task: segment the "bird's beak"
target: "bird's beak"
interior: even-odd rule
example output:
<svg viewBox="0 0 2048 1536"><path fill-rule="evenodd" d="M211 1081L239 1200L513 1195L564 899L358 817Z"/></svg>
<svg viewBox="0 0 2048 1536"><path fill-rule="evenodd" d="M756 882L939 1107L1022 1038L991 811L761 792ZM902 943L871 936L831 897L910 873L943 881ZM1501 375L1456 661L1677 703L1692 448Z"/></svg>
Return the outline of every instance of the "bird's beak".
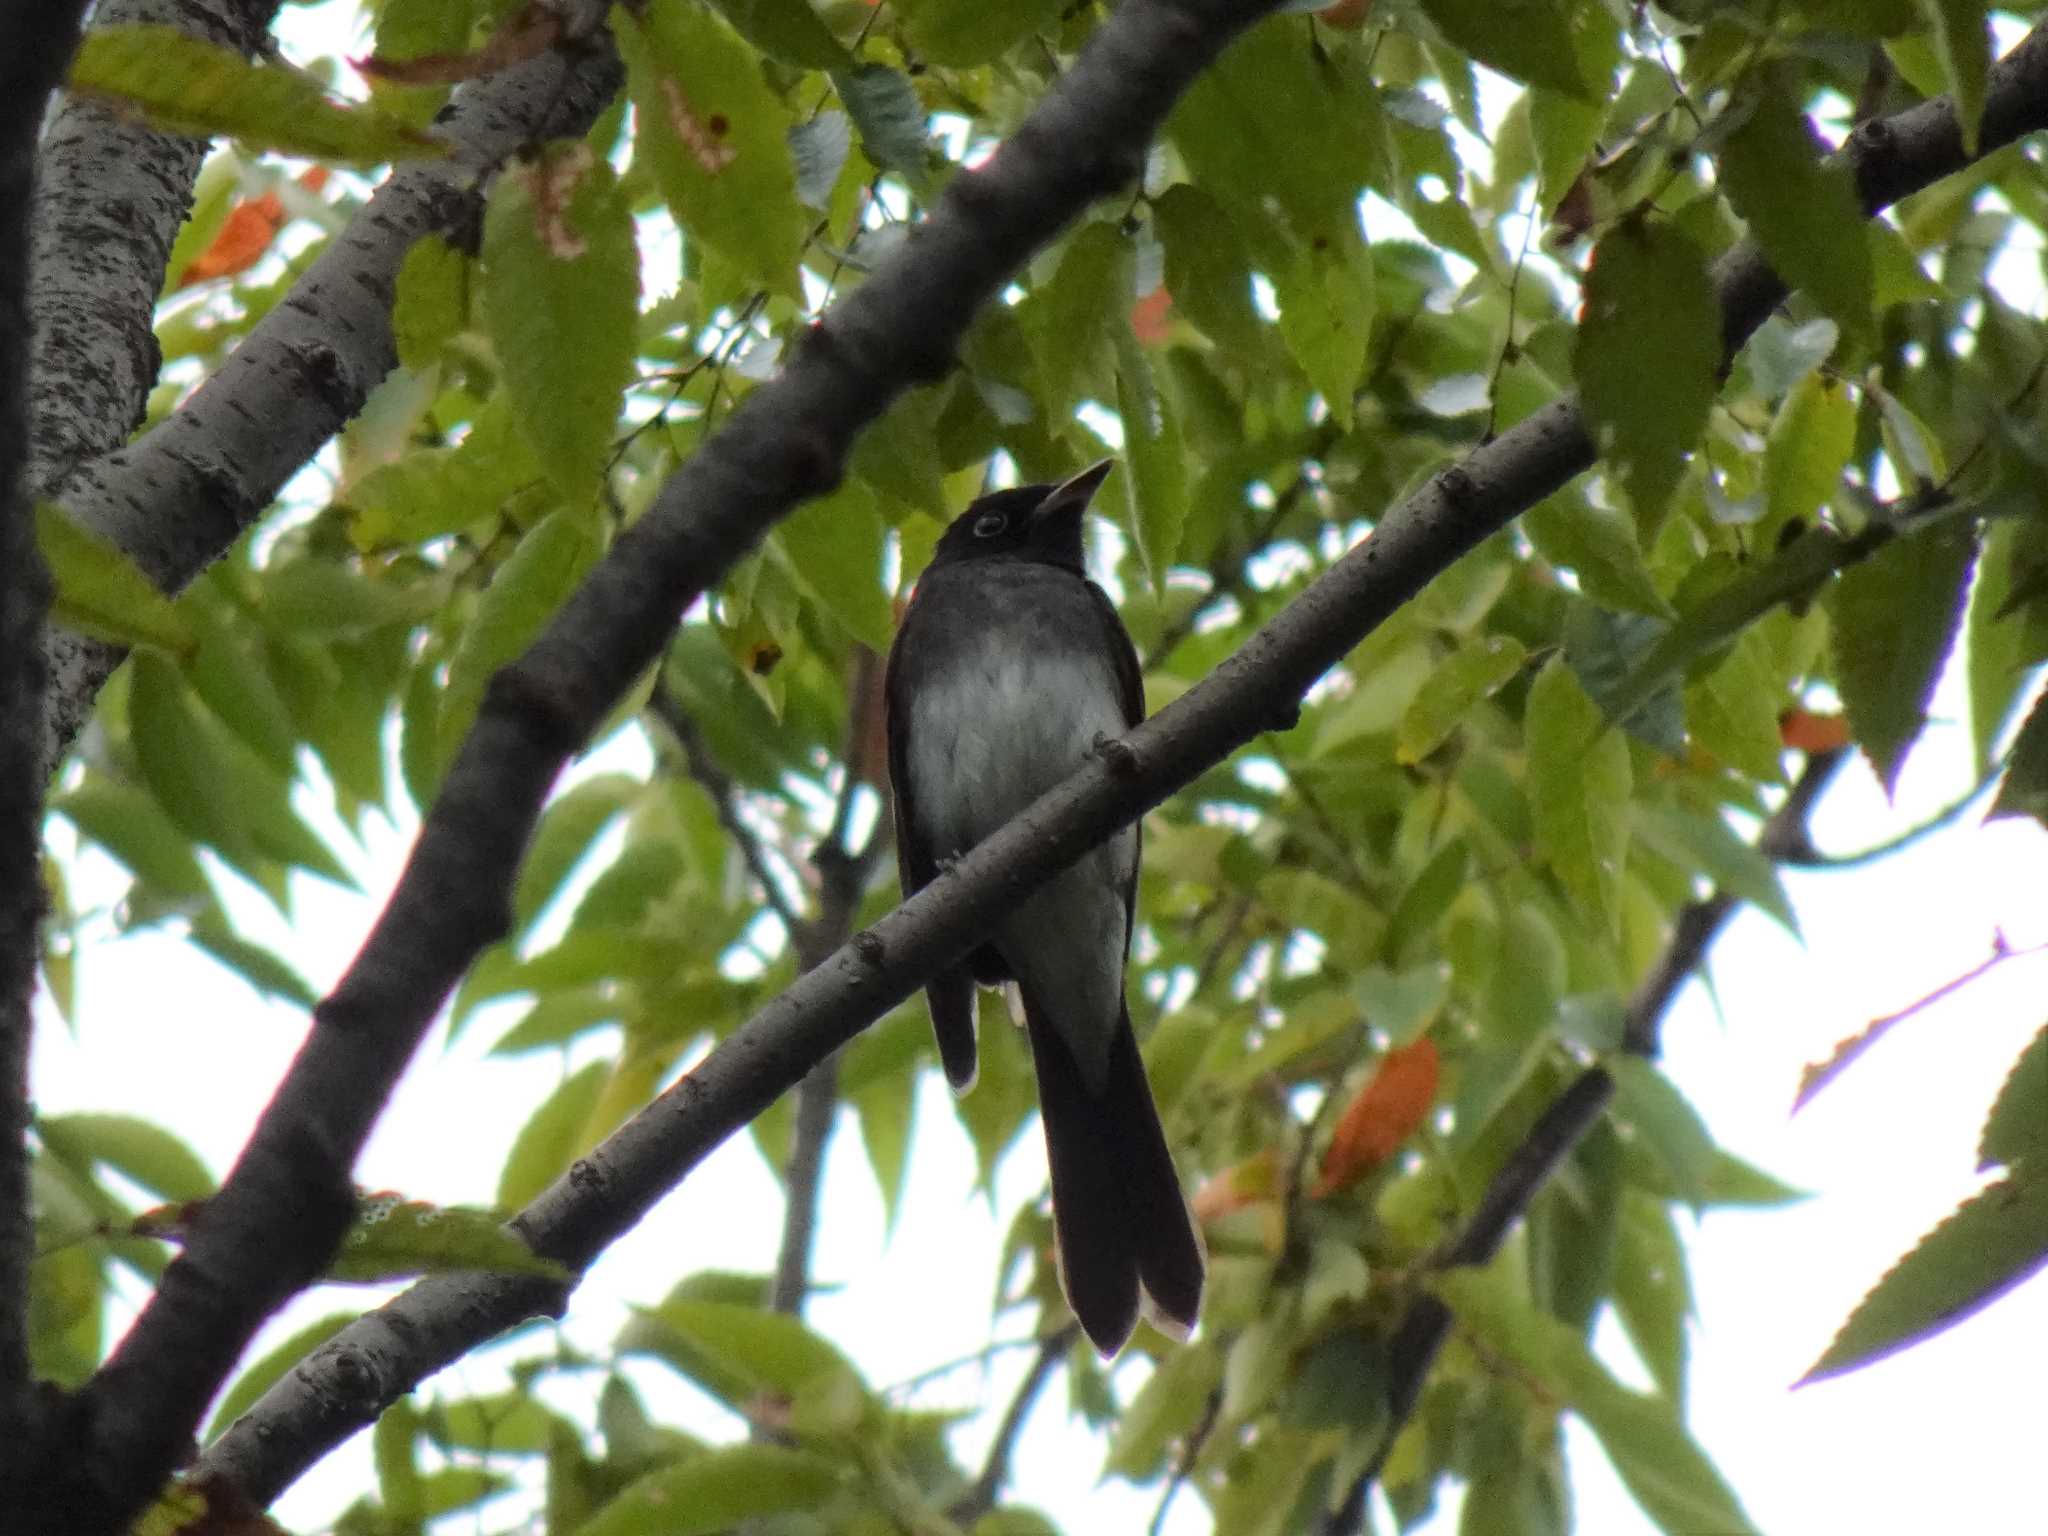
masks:
<svg viewBox="0 0 2048 1536"><path fill-rule="evenodd" d="M1115 467L1116 460L1104 458L1056 486L1033 511L1031 520L1034 525L1043 524L1057 517L1066 516L1077 522L1090 503L1095 492Z"/></svg>

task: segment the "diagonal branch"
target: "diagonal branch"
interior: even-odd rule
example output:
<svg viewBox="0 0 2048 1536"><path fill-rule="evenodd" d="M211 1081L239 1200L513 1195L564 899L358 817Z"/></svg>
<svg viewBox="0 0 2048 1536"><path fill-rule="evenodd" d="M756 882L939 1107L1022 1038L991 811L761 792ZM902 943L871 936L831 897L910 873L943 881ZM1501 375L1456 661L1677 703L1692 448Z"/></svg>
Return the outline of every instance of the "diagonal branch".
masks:
<svg viewBox="0 0 2048 1536"><path fill-rule="evenodd" d="M947 1516L959 1528L971 1528L995 1507L1009 1473L1010 1460L1016 1442L1040 1394L1079 1336L1077 1325L1069 1324L1046 1335L1025 1377L1006 1408L976 1480L948 1509Z"/></svg>
<svg viewBox="0 0 2048 1536"><path fill-rule="evenodd" d="M1466 1225L1432 1257L1430 1269L1487 1264L1563 1160L1600 1119L1615 1092L1614 1078L1603 1065L1586 1067L1542 1113L1493 1176ZM1321 1536L1351 1536L1365 1530L1366 1499L1402 1427L1414 1412L1434 1361L1453 1326L1453 1315L1442 1299L1424 1290L1412 1299L1389 1340L1387 1398L1389 1416L1377 1454L1320 1528ZM1648 1057L1657 1054L1661 1022L1686 981L1702 966L1713 942L1741 902L1723 889L1681 908L1663 951L1629 1000L1623 1033L1623 1051ZM1784 801L1763 826L1755 846L1775 862L1792 850L1807 845L1810 817L1847 753L1839 750L1812 755Z"/></svg>
<svg viewBox="0 0 2048 1536"><path fill-rule="evenodd" d="M36 640L50 603L50 579L37 547L31 493L29 317L32 200L38 139L47 101L61 80L80 33L84 0L7 7L1 25L7 40L0 52L0 1506L32 1528L49 1528L25 1484L40 1469L39 1418L30 1361L28 1311L34 1243L29 1152L29 1054L44 897L41 838L42 779L38 733L44 677Z"/></svg>
<svg viewBox="0 0 2048 1536"><path fill-rule="evenodd" d="M953 177L928 218L813 328L783 373L749 397L664 487L522 658L495 677L389 903L341 983L316 1011L314 1027L219 1193L204 1208L185 1248L82 1399L83 1461L102 1482L103 1505L81 1529L119 1527L149 1498L194 1432L201 1412L263 1319L323 1266L347 1211L348 1172L393 1086L439 1008L482 947L509 927L508 898L519 857L560 768L662 649L687 606L790 509L837 482L853 437L910 384L943 376L972 317L1031 253L1095 199L1137 177L1147 146L1182 89L1263 7L1232 0L1134 0L1116 9L1019 130L986 164ZM754 1112L921 977L967 945L1003 894L1071 859L1097 832L1076 831L1042 844L1051 855L1019 878L982 876L982 890L884 971L873 936L808 973L786 997L840 997L816 1015L824 1030L761 1052L758 1029L738 1055L756 1062L740 1095L721 1101L718 1136ZM601 1228L558 1234L587 1259L618 1229L608 1222L645 1209L660 1187L595 1164ZM325 341L296 356L282 392L337 383ZM155 545L125 507L103 508L128 525L123 543L144 563L190 557ZM252 513L240 484L210 489L235 523ZM371 295L377 333L389 347L388 286ZM232 361L207 392L247 383ZM1110 816L1135 817L1140 801L1126 796Z"/></svg>
<svg viewBox="0 0 2048 1536"><path fill-rule="evenodd" d="M1021 894L1267 727L1273 716L1442 569L1593 462L1594 447L1574 399L1545 407L1428 483L1204 681L1125 738L1129 750L1083 768L890 916L801 978L518 1216L517 1226L538 1250L579 1269L620 1235L707 1154L831 1052L966 948ZM501 1329L564 1305L561 1289L506 1277L431 1276L342 1332L269 1393L201 1458L201 1469L264 1503L401 1393ZM1012 143L1036 157L1086 125L1078 108L1088 90L1113 90L1118 71L1157 77L1154 49L1184 47L1177 30L1190 24L1136 0L1119 9L1067 86ZM1934 101L1887 121L1852 148L1869 186L1893 198L1968 164L1950 107ZM621 606L608 590L566 618L502 689L479 735L504 743L483 757L474 738L463 760L473 774L513 767L537 806L543 770L507 705L565 671L561 635ZM2037 30L1996 69L1981 141L1983 153L2048 123L2048 30ZM772 490L749 479L746 465L776 463L760 420L751 406L684 473L683 501L727 487L737 504L751 487L764 512ZM1731 346L1767 316L1776 282L1753 247L1740 247L1724 265L1723 299ZM911 242L918 289L927 294L984 267L955 265L961 228L928 240L929 224ZM467 948L402 981L433 990L425 997L390 991L378 1016L424 1018L472 951ZM450 855L424 848L366 955L390 941L383 930L441 921L408 891ZM639 662L624 657L586 697L593 712L633 677ZM910 269L892 260L854 297L892 292ZM1014 229L1017 209L976 187L973 207L1007 206L993 227ZM770 385L779 412L808 400L811 392ZM638 529L663 525L676 500L668 494ZM502 864L478 874L494 883L469 890L501 889L510 877ZM890 310L862 310L861 328L880 322ZM987 173L957 179L951 199ZM504 815L486 823L503 845ZM449 892L465 889L446 877L430 883ZM1205 51L1219 36L1197 32ZM949 223L965 213L949 199Z"/></svg>
<svg viewBox="0 0 2048 1536"><path fill-rule="evenodd" d="M284 485L356 412L397 363L390 310L400 265L417 238L460 226L472 208L480 176L519 147L552 135L580 136L617 91L619 74L599 0L562 0L568 39L541 56L459 90L434 127L453 149L445 159L415 162L395 172L191 399L133 443L82 464L47 491L78 522L119 546L164 590L175 593L220 556L270 505ZM87 718L98 690L125 652L52 625L43 635L51 682L45 706L44 761L50 772Z"/></svg>

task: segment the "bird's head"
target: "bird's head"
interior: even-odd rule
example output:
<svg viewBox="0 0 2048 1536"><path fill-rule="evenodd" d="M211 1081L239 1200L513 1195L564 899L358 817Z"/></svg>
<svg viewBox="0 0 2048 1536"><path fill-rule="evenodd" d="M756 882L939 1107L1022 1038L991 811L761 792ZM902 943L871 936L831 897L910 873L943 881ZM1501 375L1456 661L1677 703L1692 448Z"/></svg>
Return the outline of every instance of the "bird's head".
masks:
<svg viewBox="0 0 2048 1536"><path fill-rule="evenodd" d="M1095 492L1114 467L1115 461L1104 459L1059 484L1033 484L995 492L976 499L944 532L934 553L932 566L975 560L1008 559L1051 564L1083 572L1082 518Z"/></svg>

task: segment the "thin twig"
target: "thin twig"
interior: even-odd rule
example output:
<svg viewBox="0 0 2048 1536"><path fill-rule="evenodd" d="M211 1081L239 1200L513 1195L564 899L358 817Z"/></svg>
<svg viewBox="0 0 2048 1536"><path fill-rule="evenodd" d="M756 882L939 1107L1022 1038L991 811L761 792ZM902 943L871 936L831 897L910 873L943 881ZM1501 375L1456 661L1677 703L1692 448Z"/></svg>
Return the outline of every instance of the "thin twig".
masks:
<svg viewBox="0 0 2048 1536"><path fill-rule="evenodd" d="M948 1518L964 1528L972 1526L994 1507L1006 1479L1013 1447L1031 1410L1051 1375L1072 1347L1078 1335L1078 1326L1070 1324L1044 1337L1037 1356L1007 1408L976 1480L948 1510Z"/></svg>

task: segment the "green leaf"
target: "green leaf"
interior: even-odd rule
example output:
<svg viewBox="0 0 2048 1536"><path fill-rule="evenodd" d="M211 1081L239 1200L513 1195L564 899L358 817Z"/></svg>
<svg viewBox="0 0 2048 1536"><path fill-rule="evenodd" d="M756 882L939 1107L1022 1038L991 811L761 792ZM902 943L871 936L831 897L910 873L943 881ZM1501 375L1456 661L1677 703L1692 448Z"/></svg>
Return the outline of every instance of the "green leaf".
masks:
<svg viewBox="0 0 2048 1536"><path fill-rule="evenodd" d="M1700 1115L1671 1082L1650 1063L1631 1055L1612 1058L1607 1065L1617 1084L1614 1112L1645 1139L1671 1178L1680 1198L1699 1210L1707 1203L1716 1147Z"/></svg>
<svg viewBox="0 0 2048 1536"><path fill-rule="evenodd" d="M1979 773L1993 765L2011 716L2024 694L2035 658L2025 618L2006 610L2006 601L2023 577L2026 554L2019 519L1996 519L1987 530L1966 621L1965 654L1968 678L1971 732Z"/></svg>
<svg viewBox="0 0 2048 1536"><path fill-rule="evenodd" d="M1975 536L1967 524L1947 523L1893 541L1844 573L1828 598L1836 683L1856 739L1890 795L1905 756L1927 722L1927 703L1959 629L1976 549Z"/></svg>
<svg viewBox="0 0 2048 1536"><path fill-rule="evenodd" d="M439 234L428 233L413 243L400 267L392 313L392 330L399 357L405 366L418 372L438 360L443 346L468 326L472 271L469 259Z"/></svg>
<svg viewBox="0 0 2048 1536"><path fill-rule="evenodd" d="M498 569L450 660L439 712L440 759L444 766L452 761L474 720L491 675L524 652L597 558L599 533L590 514L563 509L551 514L526 535Z"/></svg>
<svg viewBox="0 0 2048 1536"><path fill-rule="evenodd" d="M533 1275L565 1280L570 1273L558 1262L540 1257L493 1212L407 1201L383 1194L360 1200L351 1227L328 1269L327 1279L344 1282L380 1282L423 1273L465 1271Z"/></svg>
<svg viewBox="0 0 2048 1536"><path fill-rule="evenodd" d="M1698 745L1747 777L1767 784L1784 780L1779 711L1789 700L1782 695L1763 650L1764 640L1754 629L1745 631L1722 660L1686 686L1684 693L1687 727Z"/></svg>
<svg viewBox="0 0 2048 1536"><path fill-rule="evenodd" d="M584 144L549 151L531 164L514 164L496 178L485 219L483 246L483 312L517 419L542 466L572 508L590 506L602 481L624 390L633 378L639 264L630 211L612 170Z"/></svg>
<svg viewBox="0 0 2048 1536"><path fill-rule="evenodd" d="M859 135L863 152L875 167L916 176L925 170L928 153L927 111L911 80L900 71L881 64L866 64L834 75L834 85Z"/></svg>
<svg viewBox="0 0 2048 1536"><path fill-rule="evenodd" d="M1765 444L1764 481L1771 527L1808 523L1836 492L1854 446L1857 412L1849 391L1840 380L1817 372L1805 375L1786 396L1775 415Z"/></svg>
<svg viewBox="0 0 2048 1536"><path fill-rule="evenodd" d="M1665 1397L1675 1404L1684 1404L1688 1355L1687 1321L1693 1309L1686 1255L1669 1205L1636 1189L1624 1193L1617 1236L1612 1297L1617 1315L1632 1344Z"/></svg>
<svg viewBox="0 0 2048 1536"><path fill-rule="evenodd" d="M1490 1352L1514 1363L1580 1416L1597 1437L1627 1489L1655 1523L1673 1536L1750 1536L1757 1531L1732 1492L1685 1429L1675 1406L1664 1398L1637 1393L1617 1383L1575 1330L1511 1294L1499 1273L1467 1269L1439 1275L1434 1284L1466 1329Z"/></svg>
<svg viewBox="0 0 2048 1536"><path fill-rule="evenodd" d="M518 1211L556 1180L588 1146L587 1137L593 1114L613 1069L610 1062L592 1061L562 1081L520 1130L502 1168L495 1203L500 1211Z"/></svg>
<svg viewBox="0 0 2048 1536"><path fill-rule="evenodd" d="M1799 1384L1843 1374L1934 1335L1982 1309L2048 1263L2048 1169L2028 1161L1968 1199L1887 1273L1859 1304L1830 1345Z"/></svg>
<svg viewBox="0 0 2048 1536"><path fill-rule="evenodd" d="M298 1330L253 1362L231 1385L215 1411L203 1438L208 1443L219 1436L304 1358L356 1320L358 1313L345 1312L328 1315Z"/></svg>
<svg viewBox="0 0 2048 1536"><path fill-rule="evenodd" d="M1630 218L1600 240L1585 287L1585 305L1574 349L1573 369L1603 454L1614 461L1641 523L1651 525L1660 517L1683 475L1686 457L1698 441L1712 404L1721 357L1719 310L1700 249L1676 224Z"/></svg>
<svg viewBox="0 0 2048 1536"><path fill-rule="evenodd" d="M1246 361L1260 356L1265 344L1263 327L1253 306L1249 256L1228 212L1208 193L1190 183L1176 183L1153 200L1152 211L1157 233L1164 251L1164 280L1175 306L1224 351Z"/></svg>
<svg viewBox="0 0 2048 1536"><path fill-rule="evenodd" d="M1985 0L1918 0L1918 8L1928 20L1961 132L1965 156L1976 156L1978 134L1984 107L1991 58L1992 40Z"/></svg>
<svg viewBox="0 0 2048 1536"><path fill-rule="evenodd" d="M1686 748L1682 702L1673 680L1667 676L1656 688L1647 691L1631 686L1647 659L1666 643L1673 627L1656 618L1636 613L1612 612L1593 603L1576 603L1566 618L1563 655L1567 666L1607 719L1664 756L1682 758Z"/></svg>
<svg viewBox="0 0 2048 1536"><path fill-rule="evenodd" d="M640 1310L622 1331L617 1345L621 1351L649 1353L659 1357L740 1412L764 1393L789 1398L824 1384L858 1378L843 1354L797 1318L736 1301L699 1299L678 1289L657 1308Z"/></svg>
<svg viewBox="0 0 2048 1536"><path fill-rule="evenodd" d="M1168 1353L1115 1422L1103 1471L1105 1476L1119 1476L1134 1482L1148 1482L1164 1470L1169 1449L1193 1431L1205 1413L1210 1396L1221 1385L1222 1361L1214 1339L1206 1338Z"/></svg>
<svg viewBox="0 0 2048 1536"><path fill-rule="evenodd" d="M1774 918L1794 937L1799 936L1796 914L1783 887L1777 865L1749 843L1737 836L1720 815L1689 810L1679 806L1637 805L1635 812L1635 831L1644 844L1685 869L1705 875L1717 890L1750 903Z"/></svg>
<svg viewBox="0 0 2048 1536"><path fill-rule="evenodd" d="M367 166L400 159L441 156L446 145L370 108L344 104L331 97L313 77L276 58L247 59L232 49L197 39L172 26L138 25L97 26L89 30L74 57L68 83L70 90L138 106L160 126L197 138L233 136L252 149Z"/></svg>
<svg viewBox="0 0 2048 1536"><path fill-rule="evenodd" d="M2033 706L2014 741L1999 792L1985 819L1989 820L2015 816L2030 816L2048 826L2048 694L2044 694Z"/></svg>
<svg viewBox="0 0 2048 1536"><path fill-rule="evenodd" d="M979 0L901 0L904 24L914 50L932 62L943 65L975 65L993 60L1037 31L1053 26L1062 10L1060 0L1017 0L1013 3L992 5Z"/></svg>
<svg viewBox="0 0 2048 1536"><path fill-rule="evenodd" d="M1621 877L1627 851L1632 774L1626 741L1608 727L1600 711L1560 659L1552 659L1531 686L1524 726L1529 763L1528 788L1537 846L1582 915L1597 932L1618 932Z"/></svg>
<svg viewBox="0 0 2048 1536"><path fill-rule="evenodd" d="M871 491L858 480L845 480L832 495L806 503L772 530L769 543L782 555L801 585L859 641L880 655L888 651L894 631L894 609L882 582L887 532Z"/></svg>
<svg viewBox="0 0 2048 1536"><path fill-rule="evenodd" d="M1764 75L1752 115L1728 138L1719 165L1721 187L1779 272L1793 288L1806 292L1852 341L1870 334L1875 283L1869 245L1863 233L1863 213L1847 166L1839 163L1822 164L1810 126L1796 103L1804 98L1791 82Z"/></svg>
<svg viewBox="0 0 2048 1536"><path fill-rule="evenodd" d="M128 1116L83 1113L37 1118L35 1132L44 1145L76 1163L100 1163L112 1168L168 1203L203 1200L217 1188L213 1175L181 1139L158 1125Z"/></svg>
<svg viewBox="0 0 2048 1536"><path fill-rule="evenodd" d="M1658 589L1646 565L1634 522L1623 513L1593 504L1572 494L1550 497L1523 517L1522 526L1537 550L1552 563L1572 571L1578 577L1581 590L1596 603L1619 610L1662 618L1670 618L1673 608Z"/></svg>
<svg viewBox="0 0 2048 1536"><path fill-rule="evenodd" d="M793 299L801 297L796 265L808 218L795 196L795 168L787 137L791 116L761 78L757 56L713 13L680 0L652 0L642 11L615 6L612 31L625 62L638 125L635 156L646 155L657 184L686 235L703 241L752 280Z"/></svg>
<svg viewBox="0 0 2048 1536"><path fill-rule="evenodd" d="M258 993L310 1011L319 999L310 984L284 959L271 950L236 933L218 910L197 914L189 920L188 935L190 942L247 982Z"/></svg>
<svg viewBox="0 0 2048 1536"><path fill-rule="evenodd" d="M52 617L67 626L119 645L155 644L177 653L186 654L197 644L192 627L180 609L113 544L80 526L55 505L40 503L35 508L36 539L53 582Z"/></svg>
<svg viewBox="0 0 2048 1536"><path fill-rule="evenodd" d="M98 844L161 897L193 904L211 905L214 894L188 835L175 825L151 795L129 784L94 775L53 797L50 808L70 820L82 836Z"/></svg>
<svg viewBox="0 0 2048 1536"><path fill-rule="evenodd" d="M1177 557L1187 511L1186 460L1179 427L1167 395L1160 390L1144 352L1126 330L1119 334L1117 349L1117 404L1123 428L1123 479L1129 526L1156 591L1164 591L1168 572Z"/></svg>
<svg viewBox="0 0 2048 1536"><path fill-rule="evenodd" d="M906 1071L878 1076L857 1091L846 1090L846 1096L858 1117L863 1146L883 1200L885 1232L893 1230L907 1182L908 1160L915 1115L916 1073Z"/></svg>
<svg viewBox="0 0 2048 1536"><path fill-rule="evenodd" d="M829 71L846 68L852 60L808 0L712 0L715 5L741 36L768 55L804 68Z"/></svg>
<svg viewBox="0 0 2048 1536"><path fill-rule="evenodd" d="M1109 223L1098 221L1084 224L1068 242L1052 278L1032 299L1023 318L1041 379L1048 420L1063 422L1089 388L1118 337L1128 332L1126 316L1132 300L1132 243Z"/></svg>
<svg viewBox="0 0 2048 1536"><path fill-rule="evenodd" d="M560 794L545 808L522 863L513 894L514 936L524 935L613 820L630 808L643 786L626 774L603 774L584 780Z"/></svg>
<svg viewBox="0 0 2048 1536"><path fill-rule="evenodd" d="M1596 103L1602 99L1606 82L1592 82L1583 77L1570 23L1554 0L1422 0L1422 9L1448 40L1480 63L1512 78Z"/></svg>
<svg viewBox="0 0 2048 1536"><path fill-rule="evenodd" d="M1987 1117L1979 1144L1979 1168L2031 1159L2036 1162L2048 1161L2048 1098L2048 1026L2032 1039L2013 1066Z"/></svg>
<svg viewBox="0 0 2048 1536"><path fill-rule="evenodd" d="M1395 761L1406 766L1416 765L1438 748L1477 705L1494 694L1521 670L1527 654L1524 646L1510 635L1483 635L1463 643L1430 674L1404 711L1396 734Z"/></svg>
<svg viewBox="0 0 2048 1536"><path fill-rule="evenodd" d="M1283 341L1338 422L1348 429L1354 418L1354 396L1364 376L1369 351L1374 307L1373 265L1368 259L1346 260L1319 250L1302 250L1270 274L1280 312L1278 325ZM1345 241L1346 254L1351 256L1354 242Z"/></svg>
<svg viewBox="0 0 2048 1536"><path fill-rule="evenodd" d="M638 1478L577 1528L578 1536L709 1536L754 1519L821 1508L837 1490L843 1477L838 1464L819 1455L766 1444L734 1444L687 1457Z"/></svg>

